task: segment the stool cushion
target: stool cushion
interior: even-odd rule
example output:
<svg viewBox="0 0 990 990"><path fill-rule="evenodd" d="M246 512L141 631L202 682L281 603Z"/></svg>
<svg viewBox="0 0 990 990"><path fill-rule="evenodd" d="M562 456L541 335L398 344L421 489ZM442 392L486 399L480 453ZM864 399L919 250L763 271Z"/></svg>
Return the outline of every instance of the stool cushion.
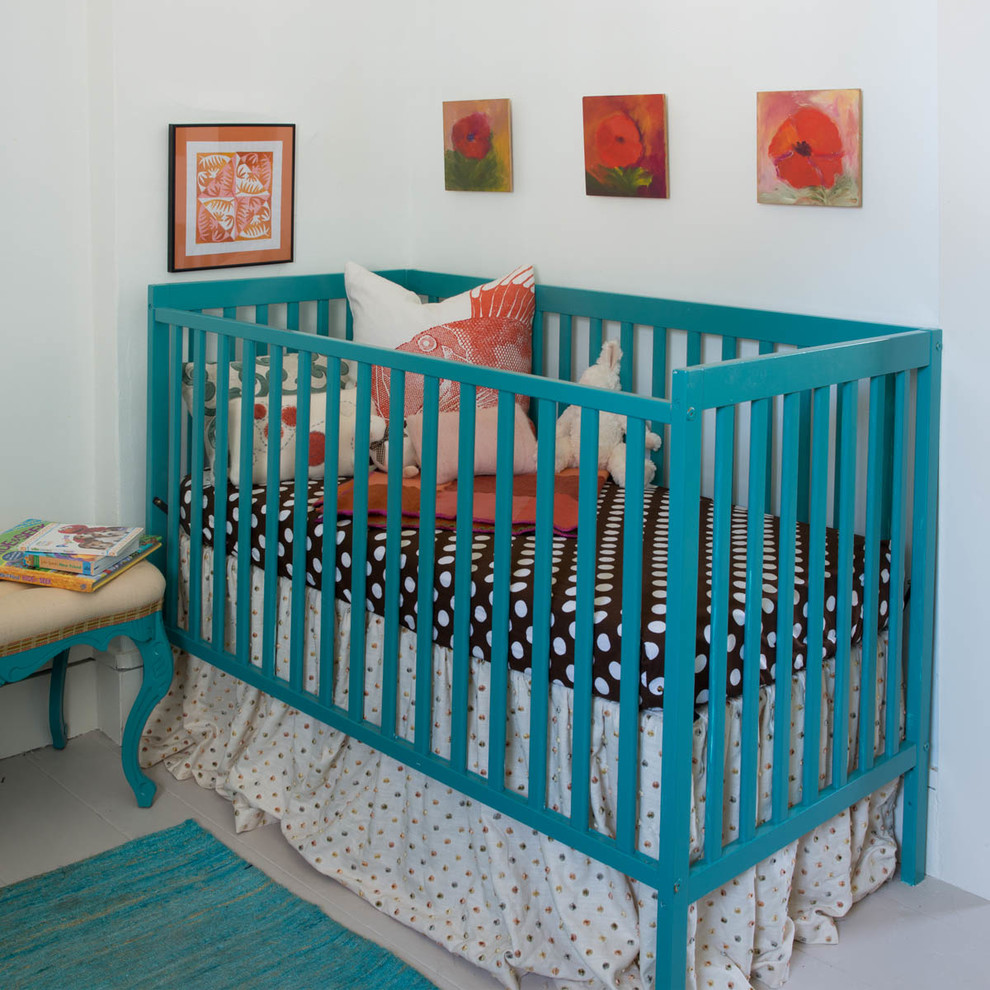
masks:
<svg viewBox="0 0 990 990"><path fill-rule="evenodd" d="M157 567L142 560L94 592L80 592L0 580L0 657L52 643L82 633L141 618L161 609L166 581Z"/></svg>

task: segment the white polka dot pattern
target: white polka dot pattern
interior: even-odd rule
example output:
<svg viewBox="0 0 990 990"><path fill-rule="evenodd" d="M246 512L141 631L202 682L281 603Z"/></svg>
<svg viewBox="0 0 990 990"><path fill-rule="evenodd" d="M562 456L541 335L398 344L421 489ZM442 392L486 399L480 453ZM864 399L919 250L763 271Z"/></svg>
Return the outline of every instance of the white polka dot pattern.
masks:
<svg viewBox="0 0 990 990"><path fill-rule="evenodd" d="M515 670L527 670L531 663L535 619L550 618L550 679L571 687L578 622L590 623L594 692L604 698L619 699L619 659L622 639L623 489L606 481L600 494L596 542L596 577L592 612L577 615L577 539L554 535L551 546L554 572L549 609L534 606L533 576L537 542L532 532L513 535L509 553L508 661ZM644 507L639 701L642 708L662 705L667 596L668 490L650 486ZM740 694L745 647L747 511L736 507L732 512L727 621L727 696ZM491 656L496 551L494 534L478 531L473 537L470 648L474 658ZM708 696L710 642L713 502L701 499L695 681L696 701L703 704ZM759 663L761 684L773 683L777 651L777 575L779 519L766 515ZM455 533L443 528L435 535L434 643L450 648L453 644L457 563ZM803 670L806 658L809 526L797 525L792 653L794 670ZM401 531L400 622L411 631L417 629L416 586L421 531L407 528ZM822 656L827 659L836 655L838 532L826 530ZM310 481L308 490L307 585L321 588L323 481ZM371 525L368 532L367 609L381 616L385 611L386 532ZM858 643L862 633L864 540L858 535L853 542L849 642ZM350 602L353 519L339 519L336 594L340 601ZM291 525L295 491L288 481L279 490L279 574L291 574ZM261 566L264 562L265 488L252 492L252 559ZM227 550L235 552L239 490L231 487L228 494ZM880 576L878 629L886 625L889 570L885 565ZM212 545L213 488L204 491L204 544ZM180 515L188 531L188 486ZM883 561L890 557L887 544L881 545Z"/></svg>

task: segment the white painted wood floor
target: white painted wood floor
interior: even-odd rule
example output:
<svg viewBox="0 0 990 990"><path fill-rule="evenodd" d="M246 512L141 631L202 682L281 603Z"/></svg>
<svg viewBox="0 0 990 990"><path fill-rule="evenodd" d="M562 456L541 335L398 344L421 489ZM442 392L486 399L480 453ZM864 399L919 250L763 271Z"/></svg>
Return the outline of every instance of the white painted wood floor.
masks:
<svg viewBox="0 0 990 990"><path fill-rule="evenodd" d="M100 852L142 835L193 818L241 856L302 897L321 906L326 913L359 934L381 944L410 963L443 990L498 990L495 980L397 922L385 916L335 882L317 873L283 841L274 825L236 836L231 804L191 781L177 782L159 765L150 772L160 787L152 809L138 809L120 768L119 749L98 731L72 739L62 753L48 748L0 761L0 887ZM786 990L988 990L990 971L982 957L990 941L990 902L930 878L914 889L893 881L853 908L849 921L841 924L838 946L797 946ZM530 977L523 981L523 990L543 990L543 981Z"/></svg>

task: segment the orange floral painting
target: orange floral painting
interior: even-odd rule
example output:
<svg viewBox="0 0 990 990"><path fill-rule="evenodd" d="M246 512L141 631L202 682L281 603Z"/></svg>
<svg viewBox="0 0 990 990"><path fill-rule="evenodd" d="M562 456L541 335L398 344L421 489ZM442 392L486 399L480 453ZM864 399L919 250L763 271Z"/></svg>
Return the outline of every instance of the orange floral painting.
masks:
<svg viewBox="0 0 990 990"><path fill-rule="evenodd" d="M512 172L510 103L508 99L472 101L449 101L443 103L445 189L456 191L485 191L512 192Z"/></svg>
<svg viewBox="0 0 990 990"><path fill-rule="evenodd" d="M169 131L169 272L292 261L293 231L294 125L213 125L171 125Z"/></svg>
<svg viewBox="0 0 990 990"><path fill-rule="evenodd" d="M668 175L666 101L664 94L645 95L584 97L583 106L586 191L587 195L657 198L668 198Z"/></svg>
<svg viewBox="0 0 990 990"><path fill-rule="evenodd" d="M773 204L854 207L862 204L862 93L860 89L763 92L757 93L757 202Z"/></svg>

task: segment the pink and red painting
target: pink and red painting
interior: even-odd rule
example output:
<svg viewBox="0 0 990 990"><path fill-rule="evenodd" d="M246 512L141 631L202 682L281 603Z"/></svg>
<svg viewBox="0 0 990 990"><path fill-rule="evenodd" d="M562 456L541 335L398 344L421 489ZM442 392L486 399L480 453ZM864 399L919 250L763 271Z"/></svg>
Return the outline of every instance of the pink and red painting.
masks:
<svg viewBox="0 0 990 990"><path fill-rule="evenodd" d="M583 105L586 195L650 198L668 198L668 176L666 102L664 94L584 97Z"/></svg>
<svg viewBox="0 0 990 990"><path fill-rule="evenodd" d="M471 101L451 101L443 103L445 189L455 191L483 191L512 192L510 100L506 99Z"/></svg>
<svg viewBox="0 0 990 990"><path fill-rule="evenodd" d="M762 92L757 93L757 198L759 203L793 205L856 207L862 204L862 93L860 89Z"/></svg>

